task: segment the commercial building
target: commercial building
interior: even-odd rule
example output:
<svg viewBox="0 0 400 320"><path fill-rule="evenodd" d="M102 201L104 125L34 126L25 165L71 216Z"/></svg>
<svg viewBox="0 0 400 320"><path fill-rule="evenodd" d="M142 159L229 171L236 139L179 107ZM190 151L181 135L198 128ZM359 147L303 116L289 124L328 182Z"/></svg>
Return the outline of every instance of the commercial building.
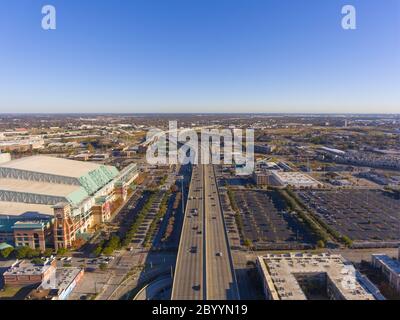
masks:
<svg viewBox="0 0 400 320"><path fill-rule="evenodd" d="M382 254L372 254L372 264L375 268L379 269L382 273L387 279L391 287L393 287L400 295L400 260L393 259L386 255ZM400 249L399 251L399 259L400 257Z"/></svg>
<svg viewBox="0 0 400 320"><path fill-rule="evenodd" d="M51 260L44 261L42 265L37 265L25 260L20 261L16 261L3 275L4 280L4 284L10 286L25 286L29 285L40 284L48 281L51 277L55 275L56 267L56 260L49 261Z"/></svg>
<svg viewBox="0 0 400 320"><path fill-rule="evenodd" d="M375 288L370 292L371 284L366 285L365 278L361 277L351 264L347 263L340 255L333 255L326 253L317 254L295 253L289 253L287 254L269 254L265 256L261 256L257 258L257 266L262 279L265 297L270 300L297 300L320 299L343 300L373 300L381 298L379 291Z"/></svg>
<svg viewBox="0 0 400 320"><path fill-rule="evenodd" d="M258 169L253 172L253 178L254 182L258 185L269 185L271 184L271 180L272 174L270 170L262 169Z"/></svg>
<svg viewBox="0 0 400 320"><path fill-rule="evenodd" d="M0 241L14 242L15 244L28 243L33 248L44 249L43 242L49 232L48 228L51 221L55 249L72 246L78 238L85 238L93 231L95 226L108 220L118 200L125 200L129 189L134 180L138 175L137 164L131 164L120 172L115 167L45 156L33 156L14 160L4 159L0 164Z"/></svg>
<svg viewBox="0 0 400 320"><path fill-rule="evenodd" d="M50 281L44 282L37 288L31 291L25 299L26 300L66 300L69 296L73 290L82 278L84 274L84 268L78 268L70 267L68 268L56 268L55 274L54 281Z"/></svg>
<svg viewBox="0 0 400 320"><path fill-rule="evenodd" d="M320 182L308 175L300 172L291 172L275 171L271 171L272 174L271 179L271 183L277 186L284 186L282 187L291 186L297 188L303 187L319 188Z"/></svg>

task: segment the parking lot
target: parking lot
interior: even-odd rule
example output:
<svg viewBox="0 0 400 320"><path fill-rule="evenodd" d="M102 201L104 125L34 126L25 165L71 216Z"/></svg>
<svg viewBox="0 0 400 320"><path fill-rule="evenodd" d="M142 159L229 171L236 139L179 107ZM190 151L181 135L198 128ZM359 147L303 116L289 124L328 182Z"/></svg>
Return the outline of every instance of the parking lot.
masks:
<svg viewBox="0 0 400 320"><path fill-rule="evenodd" d="M313 240L311 236L303 225L292 214L287 212L285 204L276 192L272 191L253 191L247 190L245 191L239 190L234 191L236 203L240 211L243 223L243 233L245 238L251 241L256 245L260 247L266 247L272 249L281 249L302 248L309 247Z"/></svg>
<svg viewBox="0 0 400 320"><path fill-rule="evenodd" d="M330 226L342 234L355 241L368 242L388 242L400 240L400 200L383 191L377 190L350 190L314 191L308 190L298 192L299 197L309 208L315 212Z"/></svg>

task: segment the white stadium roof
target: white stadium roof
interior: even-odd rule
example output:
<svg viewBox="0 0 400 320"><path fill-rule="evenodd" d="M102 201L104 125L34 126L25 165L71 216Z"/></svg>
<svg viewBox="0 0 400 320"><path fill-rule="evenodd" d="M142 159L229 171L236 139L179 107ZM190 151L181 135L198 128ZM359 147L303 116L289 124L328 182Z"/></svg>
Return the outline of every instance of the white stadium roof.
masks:
<svg viewBox="0 0 400 320"><path fill-rule="evenodd" d="M61 176L69 177L78 178L86 174L99 168L102 165L91 163L71 160L53 157L45 156L32 156L10 161L2 164L0 166L1 167L12 169L28 171Z"/></svg>
<svg viewBox="0 0 400 320"><path fill-rule="evenodd" d="M76 191L78 191L81 187L77 185L57 184L38 181L33 181L14 179L0 179L0 190L18 192L46 195L54 196L65 197Z"/></svg>
<svg viewBox="0 0 400 320"><path fill-rule="evenodd" d="M30 204L17 202L10 202L0 201L0 219L2 215L11 216L20 216L26 214L40 214L52 216L54 215L54 211L51 205Z"/></svg>

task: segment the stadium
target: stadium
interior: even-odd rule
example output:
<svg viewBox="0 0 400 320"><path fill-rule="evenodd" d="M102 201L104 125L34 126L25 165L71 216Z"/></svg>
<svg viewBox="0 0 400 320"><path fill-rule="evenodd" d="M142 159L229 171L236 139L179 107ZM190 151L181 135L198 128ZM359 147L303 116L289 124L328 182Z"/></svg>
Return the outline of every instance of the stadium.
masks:
<svg viewBox="0 0 400 320"><path fill-rule="evenodd" d="M17 246L21 245L44 249L47 243L53 242L55 249L72 246L77 239L88 237L97 225L110 219L113 206L119 198L125 200L129 188L138 174L137 167L134 163L119 172L116 167L46 156L34 156L11 160L10 154L2 154L0 158L0 242L12 243Z"/></svg>

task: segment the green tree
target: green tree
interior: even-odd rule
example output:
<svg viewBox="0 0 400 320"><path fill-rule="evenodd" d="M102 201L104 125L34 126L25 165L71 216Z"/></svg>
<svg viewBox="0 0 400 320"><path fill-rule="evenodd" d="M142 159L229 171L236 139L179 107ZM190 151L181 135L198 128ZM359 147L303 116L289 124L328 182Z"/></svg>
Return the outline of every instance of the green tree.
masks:
<svg viewBox="0 0 400 320"><path fill-rule="evenodd" d="M41 258L37 257L33 259L32 258L31 262L36 265L43 265L44 263L44 262Z"/></svg>
<svg viewBox="0 0 400 320"><path fill-rule="evenodd" d="M59 248L57 251L57 255L61 255L61 256L66 254L68 251L66 248Z"/></svg>
<svg viewBox="0 0 400 320"><path fill-rule="evenodd" d="M107 270L107 264L103 263L102 262L99 266L100 270L103 271Z"/></svg>
<svg viewBox="0 0 400 320"><path fill-rule="evenodd" d="M318 240L317 243L317 247L320 248L324 248L325 246L325 242L322 240Z"/></svg>
<svg viewBox="0 0 400 320"><path fill-rule="evenodd" d="M244 245L247 247L249 247L253 244L252 243L250 239L246 239L244 241Z"/></svg>
<svg viewBox="0 0 400 320"><path fill-rule="evenodd" d="M5 258L3 259L7 259L14 250L14 248L10 247L8 248L6 248L0 251L0 257Z"/></svg>
<svg viewBox="0 0 400 320"><path fill-rule="evenodd" d="M19 259L23 259L27 258L29 259L37 257L40 255L40 250L36 250L26 246L21 246L23 247L18 247L16 250L16 258Z"/></svg>
<svg viewBox="0 0 400 320"><path fill-rule="evenodd" d="M44 257L49 257L53 254L53 250L49 248L45 249L45 250L43 254Z"/></svg>

